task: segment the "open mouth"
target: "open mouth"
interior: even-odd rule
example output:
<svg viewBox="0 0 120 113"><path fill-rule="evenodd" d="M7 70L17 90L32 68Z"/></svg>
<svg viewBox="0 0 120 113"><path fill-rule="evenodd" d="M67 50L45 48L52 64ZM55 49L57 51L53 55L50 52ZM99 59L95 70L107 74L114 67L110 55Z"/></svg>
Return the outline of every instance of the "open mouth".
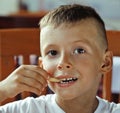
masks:
<svg viewBox="0 0 120 113"><path fill-rule="evenodd" d="M64 84L77 81L79 79L75 77L72 78L67 78L61 79L59 83Z"/></svg>
<svg viewBox="0 0 120 113"><path fill-rule="evenodd" d="M74 82L78 80L78 78L76 77L72 77L70 78L65 78L61 79L55 78L50 78L49 80L50 82L54 82L64 84Z"/></svg>

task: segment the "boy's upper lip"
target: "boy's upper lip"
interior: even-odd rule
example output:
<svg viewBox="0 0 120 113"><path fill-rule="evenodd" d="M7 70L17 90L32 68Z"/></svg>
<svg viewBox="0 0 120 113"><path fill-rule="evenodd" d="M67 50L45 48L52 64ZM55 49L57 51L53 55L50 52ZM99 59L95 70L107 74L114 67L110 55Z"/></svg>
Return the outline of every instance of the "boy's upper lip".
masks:
<svg viewBox="0 0 120 113"><path fill-rule="evenodd" d="M58 75L60 76L56 76L55 78L60 79L73 78L75 78L75 76L67 75ZM77 78L77 77L76 76L76 78Z"/></svg>
<svg viewBox="0 0 120 113"><path fill-rule="evenodd" d="M77 71L73 70L73 71L66 72L62 71L56 72L53 74L53 78L54 77L58 79L72 78L78 78L79 77L79 73Z"/></svg>

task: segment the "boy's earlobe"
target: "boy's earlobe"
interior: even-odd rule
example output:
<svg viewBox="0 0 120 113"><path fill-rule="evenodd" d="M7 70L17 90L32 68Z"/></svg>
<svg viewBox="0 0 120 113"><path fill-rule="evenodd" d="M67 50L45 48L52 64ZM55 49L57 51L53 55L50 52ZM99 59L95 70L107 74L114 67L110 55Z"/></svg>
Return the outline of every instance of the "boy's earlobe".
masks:
<svg viewBox="0 0 120 113"><path fill-rule="evenodd" d="M103 63L101 67L101 71L104 73L105 73L109 72L112 68L112 63L113 65L112 60L112 52L111 51L107 51L105 54Z"/></svg>
<svg viewBox="0 0 120 113"><path fill-rule="evenodd" d="M38 59L38 66L42 68L43 68L42 62L42 58L40 56Z"/></svg>

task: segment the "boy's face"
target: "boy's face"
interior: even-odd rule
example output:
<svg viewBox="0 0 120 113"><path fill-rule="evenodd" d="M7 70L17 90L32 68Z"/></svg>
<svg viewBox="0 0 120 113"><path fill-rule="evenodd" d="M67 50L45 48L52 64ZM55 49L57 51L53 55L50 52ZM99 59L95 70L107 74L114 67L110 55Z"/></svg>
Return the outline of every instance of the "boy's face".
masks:
<svg viewBox="0 0 120 113"><path fill-rule="evenodd" d="M93 24L88 20L87 21L83 21L75 25L67 27L64 25L58 27L54 29L54 27L50 26L48 26L44 27L41 31L41 47L42 63L43 67L52 77L63 78L68 79L61 83L50 83L49 81L49 85L51 88L58 96L63 97L67 99L71 99L77 97L81 95L86 95L95 94L101 77L101 66L103 62L103 58L104 56L105 50L101 48L98 40L99 36L98 32L95 25Z"/></svg>

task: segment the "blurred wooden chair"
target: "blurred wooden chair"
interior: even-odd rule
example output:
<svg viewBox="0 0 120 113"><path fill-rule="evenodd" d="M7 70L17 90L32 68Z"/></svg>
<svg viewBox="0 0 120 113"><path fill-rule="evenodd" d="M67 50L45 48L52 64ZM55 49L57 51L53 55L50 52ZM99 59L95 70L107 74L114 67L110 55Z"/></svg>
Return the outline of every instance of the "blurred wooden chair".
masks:
<svg viewBox="0 0 120 113"><path fill-rule="evenodd" d="M44 12L46 11L42 11L38 12L33 12L35 13L29 12L24 12L13 14L6 16L0 16L0 29L13 28L39 28L39 25L38 24L40 20L47 12L48 11Z"/></svg>
<svg viewBox="0 0 120 113"><path fill-rule="evenodd" d="M120 31L107 31L107 35L109 47L109 51L110 49L113 53L113 56L120 56ZM111 87L112 81L112 69L111 72L104 76L103 79L103 98L107 99L109 101L113 101L112 98L113 98L112 95ZM120 91L119 93L118 96L119 94L118 101L119 103L120 101ZM118 76L120 76L120 73L118 73Z"/></svg>
<svg viewBox="0 0 120 113"><path fill-rule="evenodd" d="M23 64L30 64L29 56L32 54L34 54L38 56L40 56L40 45L39 36L40 30L36 28L20 28L16 29L6 29L0 30L0 81L7 77L15 68L16 66L14 59L14 56L17 56L22 55L23 57ZM9 99L2 103L3 104L4 104L8 102L16 100L16 98L11 98L13 99ZM21 98L20 99L30 95L30 93L23 93Z"/></svg>

